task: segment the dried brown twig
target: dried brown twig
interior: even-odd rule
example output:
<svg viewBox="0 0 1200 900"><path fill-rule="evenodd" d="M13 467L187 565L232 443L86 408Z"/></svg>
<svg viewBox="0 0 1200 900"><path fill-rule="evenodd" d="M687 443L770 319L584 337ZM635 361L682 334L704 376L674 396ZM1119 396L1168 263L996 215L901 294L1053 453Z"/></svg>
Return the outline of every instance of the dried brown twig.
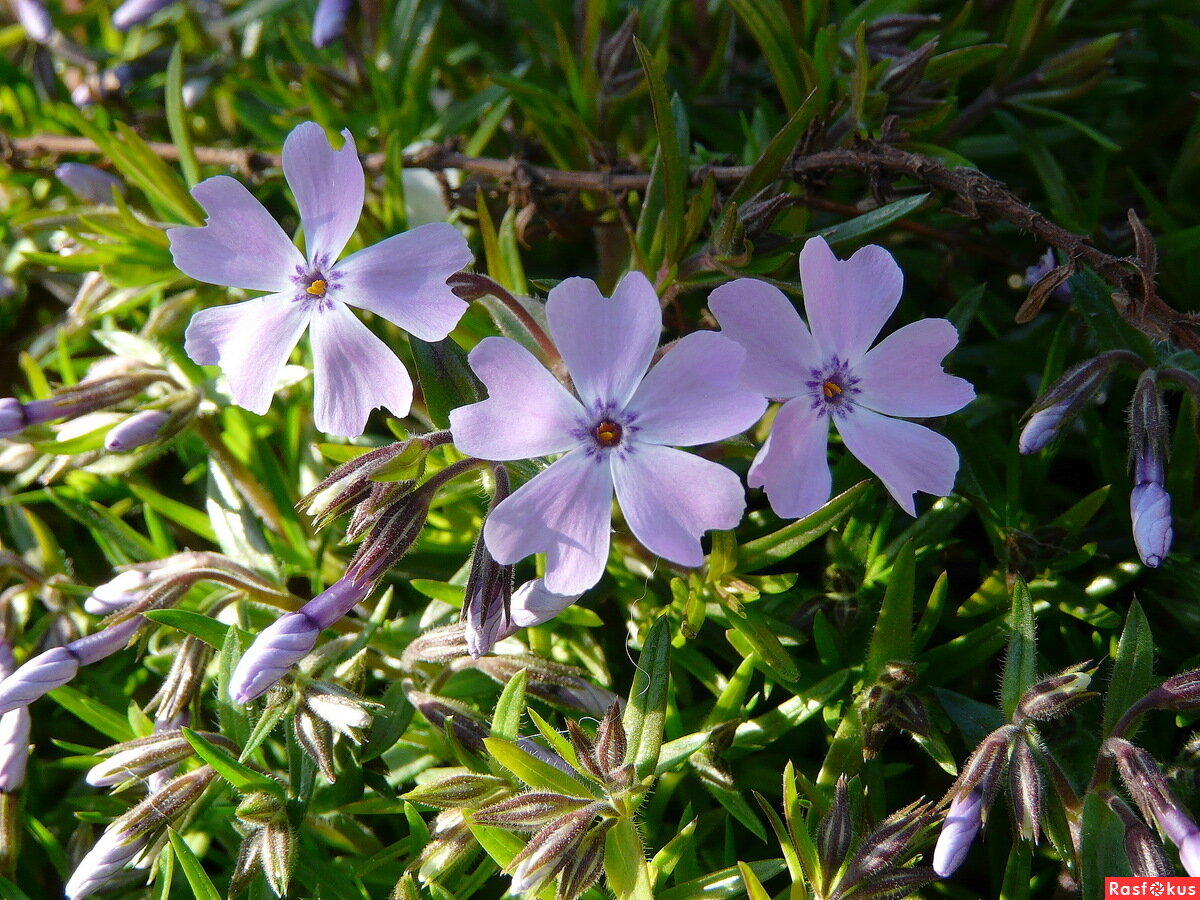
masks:
<svg viewBox="0 0 1200 900"><path fill-rule="evenodd" d="M861 140L851 146L795 155L778 175L799 183L835 172L852 171L883 179L907 178L952 196L958 211L972 218L1007 221L1041 242L1064 251L1072 262L1088 265L1115 288L1114 302L1126 320L1154 340L1173 340L1177 345L1200 352L1194 318L1176 311L1156 294L1153 272L1145 269L1148 254L1143 250L1137 258L1112 255L1092 246L1090 238L1067 230L1022 202L1005 184L974 169L948 166L934 158L902 149L887 141ZM403 155L404 166L435 171L455 169L496 181L501 190L591 192L616 195L646 189L651 178L648 172L559 170L521 160L466 156L450 145L437 145ZM99 154L100 148L87 138L46 135L9 139L0 134L0 157L10 162L46 156ZM249 177L280 166L282 156L240 148L195 147L194 152L199 163L236 169ZM719 185L734 185L750 174L750 166L705 166L690 171L689 182L696 187L711 177ZM180 153L173 143L149 142L150 149L167 161L177 161ZM370 173L384 170L385 154L374 153L363 156L363 164Z"/></svg>

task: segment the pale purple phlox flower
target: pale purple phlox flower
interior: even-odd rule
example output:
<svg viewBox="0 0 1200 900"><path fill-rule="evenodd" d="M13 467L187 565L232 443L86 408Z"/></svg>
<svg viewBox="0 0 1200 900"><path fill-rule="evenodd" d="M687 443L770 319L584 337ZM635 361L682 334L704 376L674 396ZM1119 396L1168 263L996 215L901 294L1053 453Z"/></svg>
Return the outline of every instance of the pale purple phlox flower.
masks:
<svg viewBox="0 0 1200 900"><path fill-rule="evenodd" d="M947 813L934 850L932 866L935 872L943 879L953 874L962 864L983 823L983 795L981 790L972 790L964 794L955 796Z"/></svg>
<svg viewBox="0 0 1200 900"><path fill-rule="evenodd" d="M873 472L907 513L916 515L914 493L920 490L940 497L952 492L960 458L954 444L926 427L895 417L935 417L958 411L976 396L971 383L943 372L940 362L959 340L954 326L946 319L923 319L905 326L874 346L870 346L899 302L904 277L888 251L874 244L861 249L848 260L838 260L822 237L813 237L800 253L800 275L810 332L789 299L775 287L756 279L738 279L714 289L708 304L726 334L747 350L741 383L767 397L783 401L769 435L750 468L748 485L765 488L772 509L783 518L800 518L818 509L832 494L832 482L827 457L828 426L832 421L849 451Z"/></svg>
<svg viewBox="0 0 1200 900"><path fill-rule="evenodd" d="M610 300L589 279L569 278L551 290L546 307L549 330L577 391L574 397L528 350L509 338L487 337L471 353L468 361L489 391L488 399L450 412L451 430L460 452L497 462L565 454L500 503L486 518L483 534L487 550L504 566L536 553L546 553L545 591L570 600L600 580L608 557L614 492L631 532L653 553L679 565L693 567L705 561L699 537L707 530L733 528L740 520L746 502L740 481L730 469L675 448L721 440L745 430L763 414L765 400L737 384L736 374L744 353L735 343L714 332L698 332L682 338L650 369L662 325L658 296L645 276L634 271L621 281Z"/></svg>
<svg viewBox="0 0 1200 900"><path fill-rule="evenodd" d="M259 201L238 181L223 175L202 182L191 191L208 213L205 227L176 227L168 231L175 265L196 280L269 293L263 297L198 311L187 328L185 349L193 361L222 367L236 403L260 415L268 410L279 374L303 332L311 328L314 366L314 417L318 430L349 437L361 434L371 410L382 405L398 417L408 414L414 388L403 363L347 307L352 306L371 311L424 341L442 340L455 326L467 307L445 282L473 258L463 236L448 223L432 223L389 238L338 261L338 257L354 233L364 202L364 172L348 130L342 150L333 150L320 126L310 121L292 130L283 147L283 171L299 208L308 257L303 256Z"/></svg>

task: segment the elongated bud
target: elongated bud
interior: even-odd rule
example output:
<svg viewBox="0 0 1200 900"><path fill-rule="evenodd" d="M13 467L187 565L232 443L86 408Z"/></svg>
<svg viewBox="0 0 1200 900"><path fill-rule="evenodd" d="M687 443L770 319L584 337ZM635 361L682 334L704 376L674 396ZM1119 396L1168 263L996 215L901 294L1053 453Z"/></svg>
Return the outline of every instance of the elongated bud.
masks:
<svg viewBox="0 0 1200 900"><path fill-rule="evenodd" d="M320 48L327 46L342 36L351 6L351 0L318 0L317 8L314 17L312 29L312 42L315 47Z"/></svg>
<svg viewBox="0 0 1200 900"><path fill-rule="evenodd" d="M146 445L156 440L171 418L170 414L160 410L153 409L141 411L130 416L109 431L105 439L105 449L115 452L128 452Z"/></svg>
<svg viewBox="0 0 1200 900"><path fill-rule="evenodd" d="M441 883L447 873L474 856L479 845L466 825L462 810L450 809L442 812L435 818L430 840L412 865L422 882L436 881Z"/></svg>
<svg viewBox="0 0 1200 900"><path fill-rule="evenodd" d="M29 749L30 716L26 707L20 707L0 717L0 793L7 793L17 790L24 782ZM11 648L6 638L0 633L0 679L7 678L16 668ZM3 835L0 835L0 844L4 844Z"/></svg>
<svg viewBox="0 0 1200 900"><path fill-rule="evenodd" d="M828 810L818 823L817 840L817 852L826 885L829 884L848 854L853 839L853 827L852 814L848 794L848 781L843 773L838 779L833 799Z"/></svg>
<svg viewBox="0 0 1200 900"><path fill-rule="evenodd" d="M348 576L344 576L296 612L285 614L261 632L239 661L230 680L230 693L235 702L245 704L255 699L276 683L298 662L311 652L321 631L335 623L369 594L372 584L356 582Z"/></svg>
<svg viewBox="0 0 1200 900"><path fill-rule="evenodd" d="M413 802L445 809L480 806L487 800L509 790L507 781L498 777L473 773L445 777L422 784L403 795L403 799Z"/></svg>
<svg viewBox="0 0 1200 900"><path fill-rule="evenodd" d="M1040 721L1044 721L1063 716L1081 704L1099 695L1087 690L1091 681L1091 673L1077 670L1064 672L1038 682L1023 695L1018 705L1018 711L1021 716Z"/></svg>
<svg viewBox="0 0 1200 900"><path fill-rule="evenodd" d="M903 94L915 87L920 83L929 62L938 45L936 38L927 42L919 48L893 60L890 67L877 83L879 89L893 95Z"/></svg>
<svg viewBox="0 0 1200 900"><path fill-rule="evenodd" d="M1113 737L1104 742L1104 750L1115 758L1118 770L1131 796L1135 800L1145 820L1157 822L1160 829L1180 850L1181 861L1190 876L1200 875L1200 830L1172 792L1164 775L1150 754L1126 740Z"/></svg>
<svg viewBox="0 0 1200 900"><path fill-rule="evenodd" d="M147 711L156 711L156 726L166 728L167 723L175 723L185 716L189 705L203 681L205 665L211 652L209 646L198 638L188 635L176 650L171 666L158 691L147 706Z"/></svg>
<svg viewBox="0 0 1200 900"><path fill-rule="evenodd" d="M1080 363L1067 372L1033 403L1026 413L1027 420L1019 440L1019 449L1022 454L1031 454L1047 446L1057 435L1062 425L1081 411L1086 404L1098 393L1107 377L1119 359L1116 354L1103 354Z"/></svg>
<svg viewBox="0 0 1200 900"><path fill-rule="evenodd" d="M371 715L367 710L363 700L351 692L334 684L323 681L315 681L307 685L303 694L303 704L311 714L328 724L335 732L355 741L361 741L361 731L371 724Z"/></svg>
<svg viewBox="0 0 1200 900"><path fill-rule="evenodd" d="M90 896L103 888L147 847L150 842L150 834L146 832L128 839L124 837L111 825L78 865L65 886L65 895L72 900L78 900Z"/></svg>
<svg viewBox="0 0 1200 900"><path fill-rule="evenodd" d="M1125 823L1125 831L1123 840L1125 852L1133 875L1141 877L1169 876L1174 875L1175 870L1166 856L1162 845L1151 828L1139 821L1134 820Z"/></svg>
<svg viewBox="0 0 1200 900"><path fill-rule="evenodd" d="M286 896L294 866L297 837L285 818L264 827L261 834L259 850L259 857L263 873L269 886L276 896L281 898Z"/></svg>
<svg viewBox="0 0 1200 900"><path fill-rule="evenodd" d="M545 826L532 837L528 843L512 860L513 873L510 891L517 895L532 892L552 878L574 858L589 827L602 804L590 804L567 813Z"/></svg>
<svg viewBox="0 0 1200 900"><path fill-rule="evenodd" d="M922 31L935 27L941 22L941 16L934 14L894 14L880 17L868 23L866 29L866 38L869 43L896 45L906 44L914 38Z"/></svg>
<svg viewBox="0 0 1200 900"><path fill-rule="evenodd" d="M50 16L44 5L38 0L14 0L13 5L18 20L32 41L43 44L48 42L53 32L53 24Z"/></svg>
<svg viewBox="0 0 1200 900"><path fill-rule="evenodd" d="M178 0L127 0L113 12L111 20L113 27L120 31L126 31L144 22L158 12L174 4Z"/></svg>
<svg viewBox="0 0 1200 900"><path fill-rule="evenodd" d="M983 794L978 790L972 790L964 794L957 795L953 798L935 847L933 858L933 869L942 878L950 877L962 864L983 823Z"/></svg>
<svg viewBox="0 0 1200 900"><path fill-rule="evenodd" d="M1130 456L1135 486L1131 494L1130 505L1134 540L1143 562L1150 567L1158 567L1167 555L1173 536L1170 498L1164 488L1164 466L1167 454L1168 432L1166 411L1157 385L1157 376L1153 370L1147 369L1142 374L1132 400L1129 413Z"/></svg>
<svg viewBox="0 0 1200 900"><path fill-rule="evenodd" d="M614 702L610 707L598 726L595 745L596 760L608 778L626 762L627 744L627 736L622 720L622 709L620 703Z"/></svg>
<svg viewBox="0 0 1200 900"><path fill-rule="evenodd" d="M470 820L478 824L490 825L507 829L534 832L563 815L588 805L589 800L550 792L527 792L489 805L470 813Z"/></svg>
<svg viewBox="0 0 1200 900"><path fill-rule="evenodd" d="M73 162L67 162L59 165L55 170L56 178L82 201L98 204L112 204L114 189L119 195L124 195L126 190L124 182L116 175L88 164Z"/></svg>
<svg viewBox="0 0 1200 900"><path fill-rule="evenodd" d="M432 501L441 483L431 480L423 486L404 495L379 514L365 539L347 566L346 577L361 583L371 583L377 580L412 548L424 527Z"/></svg>
<svg viewBox="0 0 1200 900"><path fill-rule="evenodd" d="M445 728L449 721L455 737L467 749L477 752L484 751L484 739L489 736L490 730L486 722L479 718L478 714L467 705L451 699L415 690L407 691L407 698L429 722L437 728Z"/></svg>
<svg viewBox="0 0 1200 900"><path fill-rule="evenodd" d="M854 897L858 900L899 900L914 895L920 888L937 880L939 876L933 868L918 866L913 866L879 875L854 893Z"/></svg>
<svg viewBox="0 0 1200 900"><path fill-rule="evenodd" d="M465 624L457 623L432 629L424 633L412 641L405 649L401 659L404 669L411 671L419 662L444 663L464 656L468 653L465 633Z"/></svg>
<svg viewBox="0 0 1200 900"><path fill-rule="evenodd" d="M1024 840L1037 843L1040 837L1040 820L1044 804L1044 780L1033 752L1026 739L1022 738L1014 742L1010 760L1009 777L1009 797L1012 808L1014 827Z"/></svg>
<svg viewBox="0 0 1200 900"><path fill-rule="evenodd" d="M437 441L433 437L421 436L375 449L338 466L312 491L296 505L313 516L317 527L322 527L369 496L373 487L386 478L389 482L395 478L410 480L419 477L424 470L425 458Z"/></svg>
<svg viewBox="0 0 1200 900"><path fill-rule="evenodd" d="M846 870L844 877L839 883L839 888L846 894L855 886L875 880L881 874L906 862L914 854L916 841L925 833L935 819L929 804L917 802L888 816L871 834L864 838Z"/></svg>
<svg viewBox="0 0 1200 900"><path fill-rule="evenodd" d="M616 824L616 819L604 819L588 830L562 869L559 888L555 900L575 900L598 880L603 867L606 837L608 830Z"/></svg>
<svg viewBox="0 0 1200 900"><path fill-rule="evenodd" d="M300 709L293 722L296 739L300 746L330 782L335 782L336 776L332 756L332 731L329 725L313 716L307 709Z"/></svg>
<svg viewBox="0 0 1200 900"><path fill-rule="evenodd" d="M71 681L81 665L87 665L102 659L124 648L143 623L140 616L106 628L94 634L38 655L28 660L0 684L0 715L25 706L52 690Z"/></svg>
<svg viewBox="0 0 1200 900"><path fill-rule="evenodd" d="M499 564L486 549L481 533L474 548L471 571L465 589L463 620L466 625L465 635L469 652L477 658L489 652L495 643L515 630L511 618L511 603L513 587L512 566ZM497 486L492 501L492 509L508 495L508 475L502 466L496 469Z"/></svg>
<svg viewBox="0 0 1200 900"><path fill-rule="evenodd" d="M84 610L94 615L107 615L130 604L141 597L153 581L148 573L138 570L127 570L120 573L109 581L96 587L84 602Z"/></svg>
<svg viewBox="0 0 1200 900"><path fill-rule="evenodd" d="M1139 555L1145 565L1152 568L1159 566L1166 557L1173 541L1173 533L1170 496L1160 484L1148 483L1135 486L1130 496L1131 525L1135 544Z"/></svg>
<svg viewBox="0 0 1200 900"><path fill-rule="evenodd" d="M102 752L112 755L88 771L85 780L93 786L109 786L133 779L141 779L152 773L176 764L194 755L194 751L180 729L172 729L122 743L109 748ZM212 740L218 736L204 733L205 738Z"/></svg>
<svg viewBox="0 0 1200 900"><path fill-rule="evenodd" d="M966 792L978 790L982 796L981 819L985 822L992 803L996 795L1008 756L1010 743L1020 734L1020 729L1010 724L992 732L979 746L965 764L954 786L955 795L960 796Z"/></svg>

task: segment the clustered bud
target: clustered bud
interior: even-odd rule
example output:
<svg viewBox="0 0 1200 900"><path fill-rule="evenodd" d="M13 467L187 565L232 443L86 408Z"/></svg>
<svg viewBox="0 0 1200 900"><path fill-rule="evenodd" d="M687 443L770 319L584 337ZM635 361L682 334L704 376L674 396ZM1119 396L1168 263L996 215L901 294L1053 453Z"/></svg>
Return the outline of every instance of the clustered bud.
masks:
<svg viewBox="0 0 1200 900"><path fill-rule="evenodd" d="M1182 865L1191 877L1200 875L1200 829L1175 796L1161 770L1149 753L1122 738L1111 737L1104 743L1104 750L1114 758L1123 782L1147 822L1155 821L1162 833L1178 847Z"/></svg>
<svg viewBox="0 0 1200 900"><path fill-rule="evenodd" d="M1070 369L1031 405L1025 416L1026 422L1019 439L1019 449L1022 454L1031 454L1044 448L1057 436L1063 424L1075 417L1099 392L1111 371L1124 356L1119 352L1110 352L1082 362Z"/></svg>
<svg viewBox="0 0 1200 900"><path fill-rule="evenodd" d="M1129 413L1130 457L1135 483L1130 500L1132 527L1135 544L1144 563L1150 567L1158 567L1167 556L1173 537L1170 497L1164 487L1168 439L1167 417L1154 372L1148 369L1142 374L1134 394Z"/></svg>

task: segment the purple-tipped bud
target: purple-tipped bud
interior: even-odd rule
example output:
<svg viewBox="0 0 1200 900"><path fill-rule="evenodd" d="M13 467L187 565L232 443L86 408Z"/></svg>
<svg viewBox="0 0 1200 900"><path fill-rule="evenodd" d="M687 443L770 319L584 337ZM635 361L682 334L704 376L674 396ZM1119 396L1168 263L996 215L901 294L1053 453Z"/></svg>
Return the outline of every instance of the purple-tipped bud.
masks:
<svg viewBox="0 0 1200 900"><path fill-rule="evenodd" d="M1173 540L1170 496L1159 483L1149 483L1136 485L1130 496L1130 506L1133 538L1139 555L1145 565L1152 568L1160 566L1167 555Z"/></svg>
<svg viewBox="0 0 1200 900"><path fill-rule="evenodd" d="M575 852L597 814L599 804L590 804L582 808L566 813L545 826L532 837L529 842L511 861L514 868L510 891L515 894L523 894L531 892L552 878L575 856Z"/></svg>
<svg viewBox="0 0 1200 900"><path fill-rule="evenodd" d="M92 895L104 887L144 850L149 843L151 835L147 832L131 837L126 837L111 825L77 866L65 887L65 895L72 900L81 900Z"/></svg>
<svg viewBox="0 0 1200 900"><path fill-rule="evenodd" d="M1123 843L1132 874L1139 877L1150 877L1169 876L1174 874L1174 868L1166 857L1163 847L1153 830L1138 820L1126 823Z"/></svg>
<svg viewBox="0 0 1200 900"><path fill-rule="evenodd" d="M124 647L143 622L140 615L63 646L51 649L28 660L0 684L0 715L25 706L52 690L71 681L82 665L87 665L109 656Z"/></svg>
<svg viewBox="0 0 1200 900"><path fill-rule="evenodd" d="M235 702L247 703L259 696L281 679L292 666L311 652L321 631L337 622L370 593L371 585L357 583L349 577L343 577L302 607L298 612L286 614L260 633L238 663L230 682L230 693Z"/></svg>
<svg viewBox="0 0 1200 900"><path fill-rule="evenodd" d="M123 196L125 192L125 184L118 176L91 165L74 162L66 162L56 167L55 174L59 181L76 195L80 200L98 204L112 203L114 189Z"/></svg>
<svg viewBox="0 0 1200 900"><path fill-rule="evenodd" d="M9 438L21 432L29 424L26 419L23 404L13 397L0 398L0 438Z"/></svg>
<svg viewBox="0 0 1200 900"><path fill-rule="evenodd" d="M1193 831L1185 837L1182 842L1178 845L1180 861L1188 875L1195 877L1200 876L1200 831Z"/></svg>
<svg viewBox="0 0 1200 900"><path fill-rule="evenodd" d="M817 835L817 853L826 881L830 881L841 866L852 844L853 832L852 812L848 795L848 783L846 775L841 774L836 784L834 798L827 813L819 821Z"/></svg>
<svg viewBox="0 0 1200 900"><path fill-rule="evenodd" d="M1126 740L1113 737L1105 742L1104 749L1115 758L1118 770L1130 794L1146 819L1156 821L1161 831L1180 849L1181 859L1189 875L1200 875L1200 829L1184 809L1171 790L1165 776L1149 753Z"/></svg>
<svg viewBox="0 0 1200 900"><path fill-rule="evenodd" d="M315 47L320 48L327 46L339 38L343 33L351 6L351 0L318 0L317 8L314 17L312 29L312 42Z"/></svg>
<svg viewBox="0 0 1200 900"><path fill-rule="evenodd" d="M942 878L950 877L962 864L982 825L983 795L976 790L964 795L955 796L948 811L936 844L933 857L933 869Z"/></svg>
<svg viewBox="0 0 1200 900"><path fill-rule="evenodd" d="M85 777L87 783L98 787L115 785L133 779L141 779L151 774L172 766L193 755L194 750L179 728L168 731L156 732L148 736L119 744L105 751L112 754L89 770ZM211 740L218 736L204 735Z"/></svg>
<svg viewBox="0 0 1200 900"><path fill-rule="evenodd" d="M171 418L170 414L160 410L143 410L130 416L109 431L105 439L105 449L115 452L128 452L151 443L159 437L161 431Z"/></svg>
<svg viewBox="0 0 1200 900"><path fill-rule="evenodd" d="M121 572L108 582L97 586L83 604L85 611L94 615L107 615L125 607L136 600L141 598L153 580L149 574L140 570L127 570Z"/></svg>
<svg viewBox="0 0 1200 900"><path fill-rule="evenodd" d="M1031 454L1045 447L1056 437L1062 425L1077 414L1100 390L1109 373L1119 360L1119 354L1107 353L1085 361L1070 369L1041 396L1034 402L1026 413L1027 421L1019 440L1019 449L1022 454Z"/></svg>
<svg viewBox="0 0 1200 900"><path fill-rule="evenodd" d="M120 31L126 31L144 22L156 13L178 1L176 0L126 0L113 14L111 20L113 27Z"/></svg>
<svg viewBox="0 0 1200 900"><path fill-rule="evenodd" d="M14 0L15 13L20 23L26 31L30 39L38 43L47 43L53 32L53 26L50 15L43 4L37 0Z"/></svg>
<svg viewBox="0 0 1200 900"><path fill-rule="evenodd" d="M238 663L231 678L229 690L234 701L241 704L249 703L275 684L289 671L294 664L306 656L314 647L321 630L308 616L300 611L282 616L260 633Z"/></svg>
<svg viewBox="0 0 1200 900"><path fill-rule="evenodd" d="M1022 697L1018 705L1018 715L1040 721L1045 721L1065 715L1079 705L1098 695L1087 690L1091 681L1091 673L1079 670L1083 666L1074 666L1069 670L1042 680L1031 687Z"/></svg>
<svg viewBox="0 0 1200 900"><path fill-rule="evenodd" d="M476 546L471 572L466 586L463 616L466 624L465 636L468 650L473 657L477 658L490 652L496 642L514 631L510 615L513 585L512 566L498 564L479 539Z"/></svg>
<svg viewBox="0 0 1200 900"><path fill-rule="evenodd" d="M1014 742L1009 771L1009 794L1016 830L1024 840L1037 843L1040 837L1040 820L1044 803L1044 781L1032 750L1025 739Z"/></svg>
<svg viewBox="0 0 1200 900"><path fill-rule="evenodd" d="M0 792L10 792L19 788L24 782L29 746L30 718L27 708L21 707L0 717ZM0 679L7 678L16 668L15 662L9 642L0 634Z"/></svg>

